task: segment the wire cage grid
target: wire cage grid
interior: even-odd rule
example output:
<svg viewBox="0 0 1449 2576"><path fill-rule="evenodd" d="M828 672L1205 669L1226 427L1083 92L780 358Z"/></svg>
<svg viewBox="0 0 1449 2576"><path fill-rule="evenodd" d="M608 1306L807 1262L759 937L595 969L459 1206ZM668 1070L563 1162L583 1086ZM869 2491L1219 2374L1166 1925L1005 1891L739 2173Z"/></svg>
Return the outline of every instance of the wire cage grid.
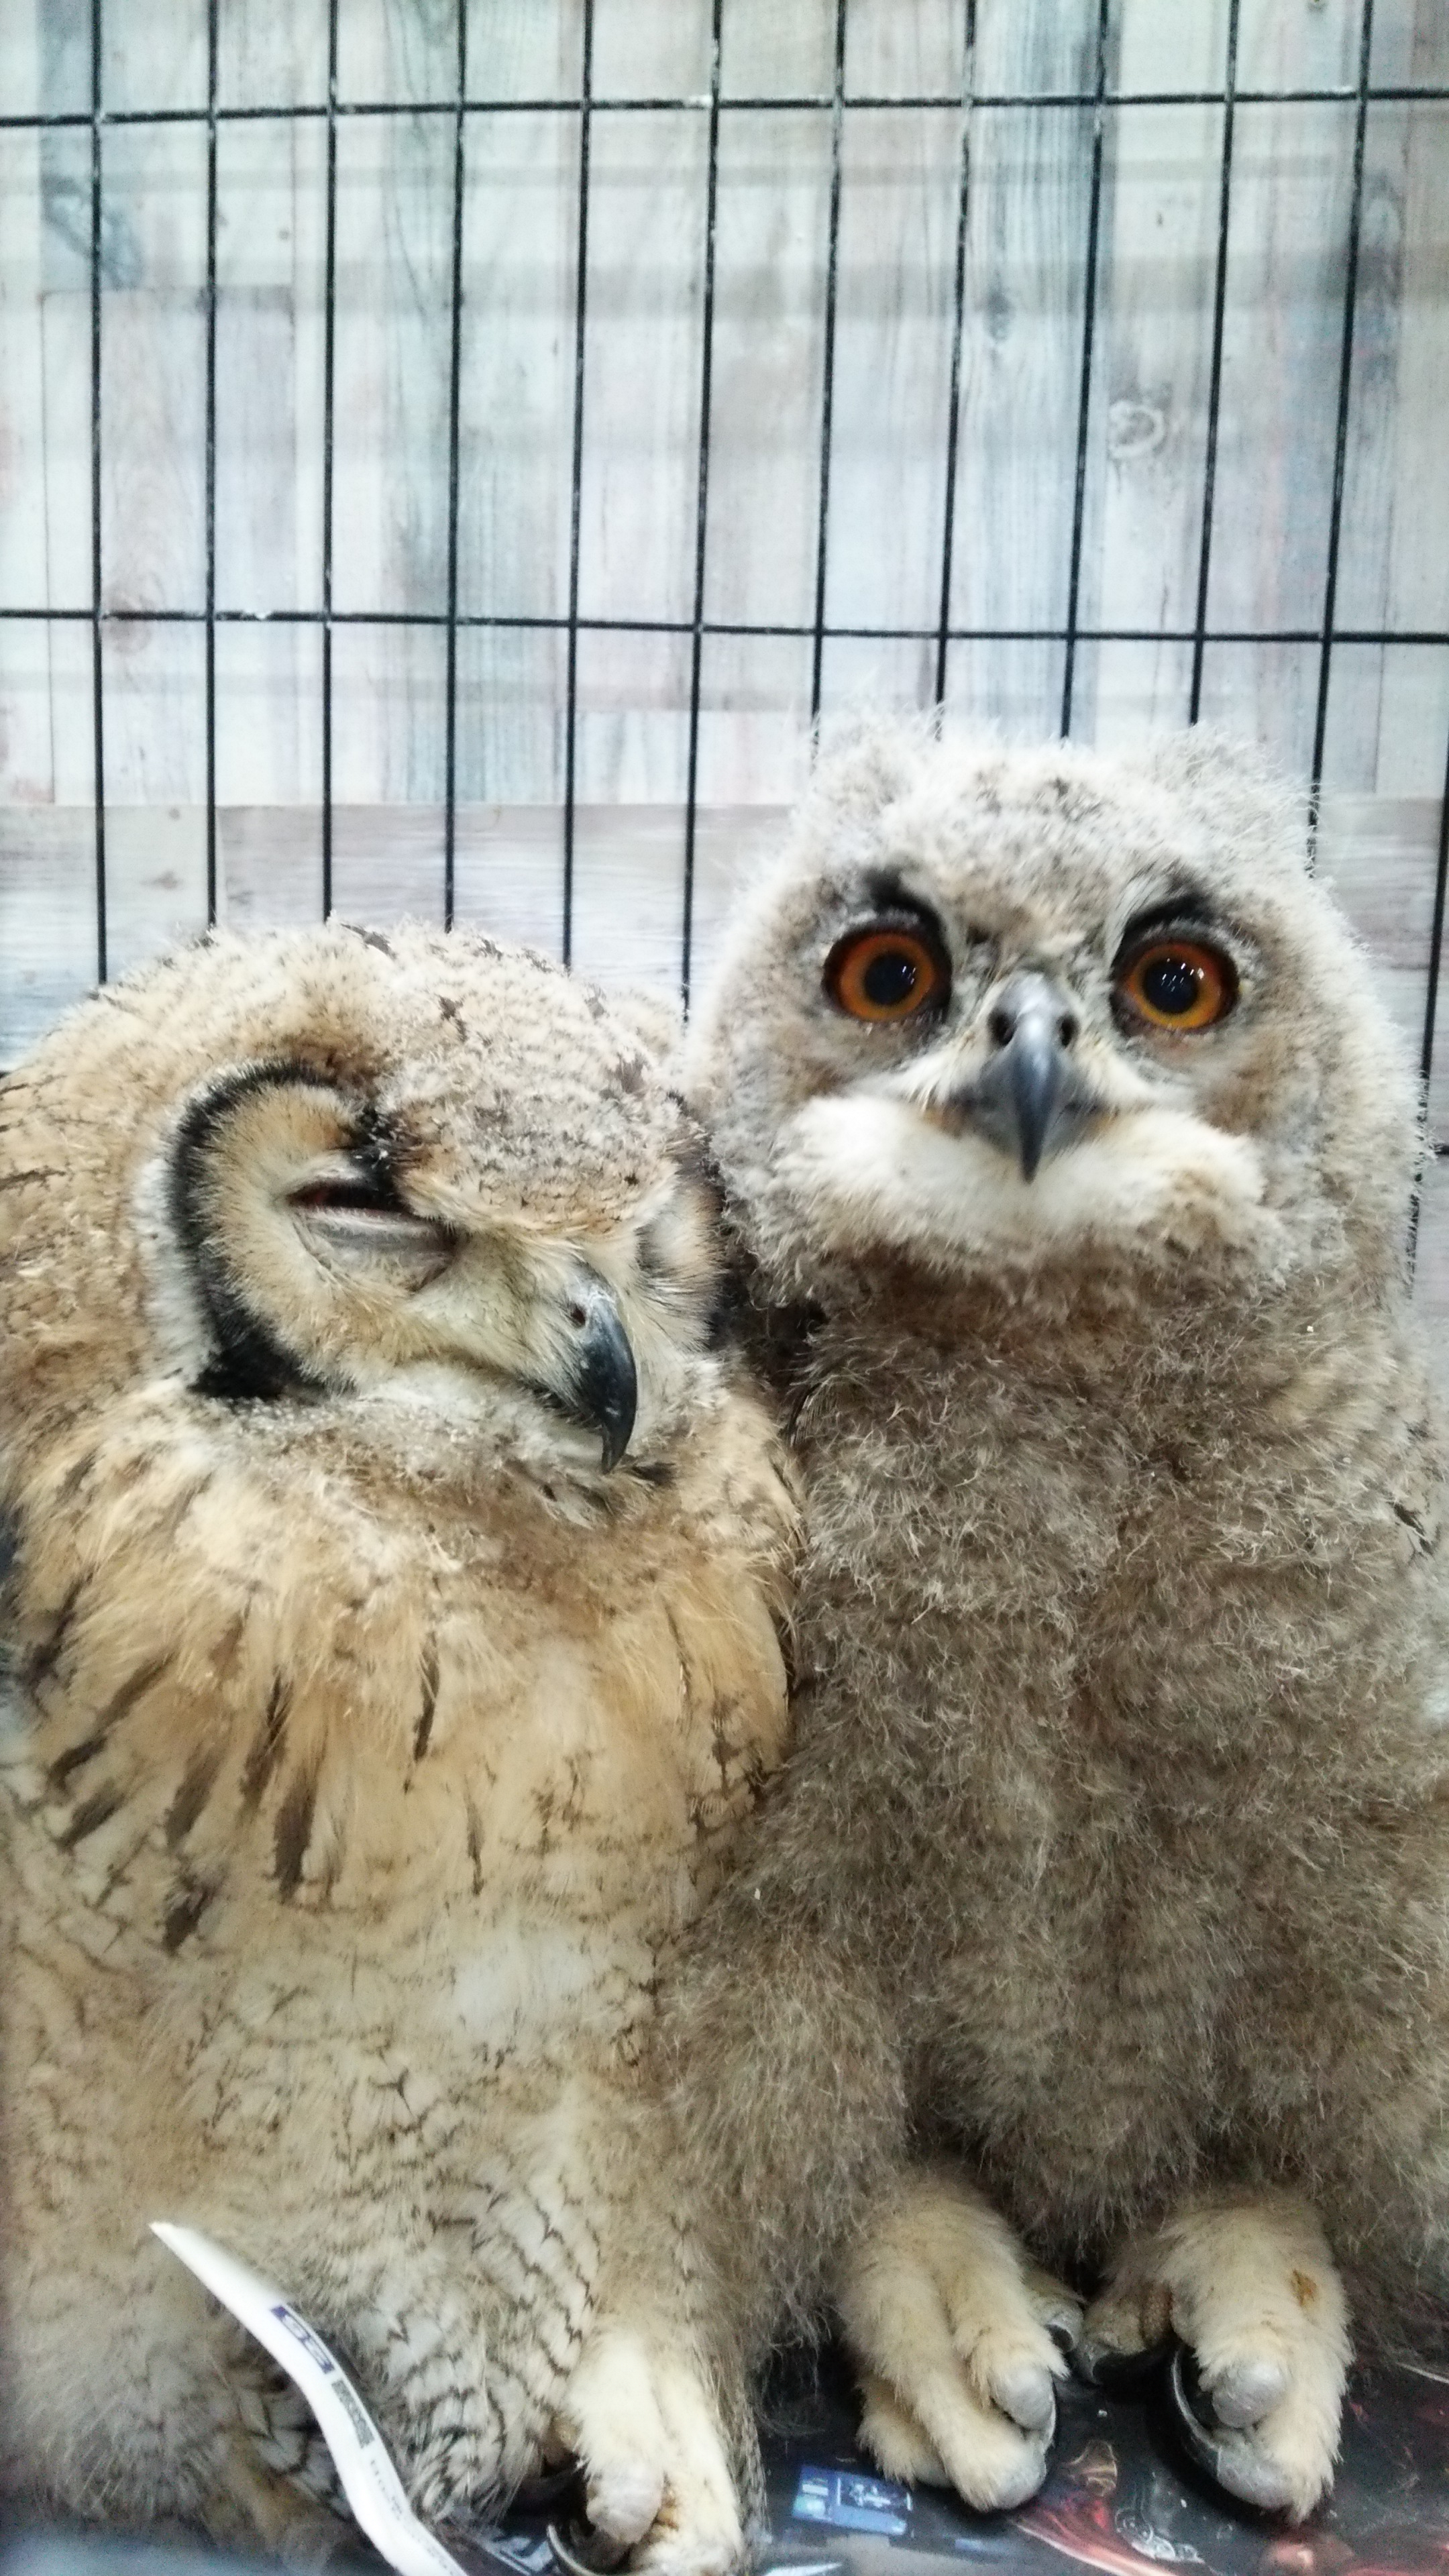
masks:
<svg viewBox="0 0 1449 2576"><path fill-rule="evenodd" d="M206 0L206 101L194 106L109 105L104 93L107 0L89 0L89 105L0 114L0 132L71 130L89 138L90 601L66 606L0 599L0 619L90 627L96 977L109 972L104 632L131 622L199 627L204 633L206 914L218 917L217 630L233 624L311 626L320 637L321 904L333 909L333 638L348 625L441 629L445 643L442 809L444 920L455 917L460 635L471 628L552 629L566 638L559 947L567 961L574 943L580 635L673 635L688 644L689 666L679 983L687 1007L694 968L694 883L699 804L701 677L706 638L797 638L810 648L810 719L821 714L823 653L832 639L920 643L930 651L935 700L945 699L953 646L1047 642L1062 646L1059 730L1072 732L1079 649L1086 644L1178 642L1191 650L1186 719L1201 712L1205 653L1215 644L1305 645L1317 658L1306 820L1311 844L1319 819L1334 651L1343 645L1449 645L1449 628L1340 625L1337 608L1364 218L1366 132L1375 105L1449 100L1449 83L1375 81L1375 0L1359 0L1354 79L1314 86L1251 86L1239 81L1241 0L1229 0L1220 82L1207 88L1151 90L1114 83L1114 0L1095 0L1089 85L1029 89L977 86L979 0L962 0L959 84L948 90L870 92L847 85L850 0L834 0L831 87L769 94L729 88L721 77L729 0L709 0L708 87L622 95L595 84L597 0L581 0L579 79L573 95L493 95L473 78L468 0L453 0L451 93L409 98L346 97L338 81L342 0L326 0L326 97L307 101L235 104L220 96L222 0ZM1195 104L1219 111L1220 153L1210 356L1192 623L1094 624L1081 617L1084 521L1093 408L1104 146L1112 117L1127 108ZM1347 108L1353 133L1334 406L1331 498L1323 534L1321 612L1311 625L1229 626L1210 619L1236 121L1245 106ZM1078 115L1089 160L1066 602L1061 622L999 625L952 622L961 439L963 346L974 143L984 117L1021 109ZM848 118L904 109L933 110L955 121L958 149L938 614L931 626L843 624L828 619L844 138ZM581 494L589 424L588 350L592 132L602 113L643 117L682 113L702 119L707 131L691 611L683 618L610 617L581 605ZM452 138L451 275L448 309L446 603L437 609L340 606L334 598L338 135L352 120L446 119ZM739 622L706 614L711 517L711 412L720 141L725 119L741 114L811 113L829 121L829 174L812 615L808 622ZM517 615L460 605L461 360L470 317L464 243L470 125L478 116L550 115L577 125L577 181L567 602L561 614ZM267 120L325 128L321 582L316 606L235 607L218 598L217 502L219 137L229 125ZM106 596L103 560L103 317L107 139L121 128L172 124L204 128L206 147L204 602L196 607L118 604ZM1420 1048L1424 1084L1431 1070L1449 852L1449 766L1446 762Z"/></svg>

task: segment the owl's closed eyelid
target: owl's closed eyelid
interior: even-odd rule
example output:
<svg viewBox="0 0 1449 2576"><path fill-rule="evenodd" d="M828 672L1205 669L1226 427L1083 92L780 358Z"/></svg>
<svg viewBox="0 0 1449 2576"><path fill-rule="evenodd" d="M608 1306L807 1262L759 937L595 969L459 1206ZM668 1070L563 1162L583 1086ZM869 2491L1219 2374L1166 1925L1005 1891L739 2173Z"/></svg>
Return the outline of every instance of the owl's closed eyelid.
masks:
<svg viewBox="0 0 1449 2576"><path fill-rule="evenodd" d="M293 1201L293 1217L303 1243L325 1266L349 1277L384 1277L390 1283L417 1290L442 1273L456 1256L460 1239L452 1229L401 1209L312 1205Z"/></svg>

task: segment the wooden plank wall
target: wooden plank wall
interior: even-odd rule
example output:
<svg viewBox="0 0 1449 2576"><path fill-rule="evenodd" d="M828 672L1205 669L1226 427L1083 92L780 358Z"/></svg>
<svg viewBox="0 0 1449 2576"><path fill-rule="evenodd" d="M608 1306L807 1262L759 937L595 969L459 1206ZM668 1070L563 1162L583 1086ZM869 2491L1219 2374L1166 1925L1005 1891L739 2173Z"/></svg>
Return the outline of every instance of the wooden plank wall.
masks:
<svg viewBox="0 0 1449 2576"><path fill-rule="evenodd" d="M710 61L710 0L594 0L591 135L577 590L585 627L577 646L573 955L589 972L676 985L680 969L691 643L696 558ZM205 921L204 632L163 614L205 605L206 0L105 0L103 106L191 111L183 121L102 129L102 597L142 616L103 630L109 963L114 973ZM1223 84L1229 0L1111 0L1107 87L1167 95L1104 117L1077 619L1145 637L1077 645L1072 730L1111 743L1185 716L1200 565L1224 110L1184 95ZM942 102L842 111L824 597L826 626L918 632L825 637L821 703L928 702L937 674L962 138L965 0L848 0L844 92ZM811 629L815 615L825 367L836 0L723 0L704 616L712 625ZM336 610L436 616L446 609L454 121L419 109L455 89L455 0L338 0L338 97L406 111L337 119L333 598ZM466 118L457 581L464 614L550 620L568 612L581 119L582 0L466 0L469 95L510 102ZM954 626L1060 627L1071 583L1093 156L1091 107L980 103L971 115L949 613ZM1208 629L1319 630L1323 612L1355 130L1353 100L1236 107ZM219 123L215 597L233 611L317 611L323 569L326 117ZM1369 107L1336 611L1340 628L1449 638L1449 100L1407 98ZM0 131L0 606L90 606L90 128ZM0 1059L12 1057L95 973L90 626L0 620ZM1327 717L1322 863L1377 954L1395 1012L1421 1031L1449 717L1449 642L1337 645ZM547 624L464 628L458 641L458 917L560 944L568 644ZM441 912L446 640L439 626L339 625L333 643L334 898L352 918ZM321 644L316 626L241 621L217 631L218 908L237 923L312 918L321 903ZM774 832L807 762L813 644L811 633L705 635L701 655L693 954L704 970L733 886ZM1098 0L977 0L972 89L982 102L1093 89ZM220 0L220 106L319 109L327 86L326 0ZM1315 642L1208 642L1202 712L1261 741L1307 779L1320 667ZM1239 0L1238 88L1353 86L1362 0ZM91 0L0 0L4 114L89 112ZM1034 638L951 644L945 690L952 710L1030 737L1060 721L1065 645ZM1379 86L1449 85L1444 0L1376 0L1371 77ZM1449 1179L1436 1163L1425 1200L1424 1294L1449 1313ZM1449 1147L1449 1049L1440 1047L1430 1099L1434 1138Z"/></svg>

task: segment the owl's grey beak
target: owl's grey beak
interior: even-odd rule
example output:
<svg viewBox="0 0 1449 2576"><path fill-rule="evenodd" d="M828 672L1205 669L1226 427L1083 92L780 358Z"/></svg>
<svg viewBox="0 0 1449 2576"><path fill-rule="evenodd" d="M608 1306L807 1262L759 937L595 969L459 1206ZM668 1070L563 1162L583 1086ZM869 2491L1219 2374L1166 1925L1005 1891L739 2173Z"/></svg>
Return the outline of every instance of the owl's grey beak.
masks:
<svg viewBox="0 0 1449 2576"><path fill-rule="evenodd" d="M570 1346L564 1382L557 1391L567 1411L576 1419L599 1430L602 1440L602 1467L611 1472L625 1453L634 1427L637 1405L637 1374L634 1356L611 1292L592 1272L581 1275L569 1306Z"/></svg>
<svg viewBox="0 0 1449 2576"><path fill-rule="evenodd" d="M952 1103L965 1120L1018 1160L1024 1180L1032 1181L1045 1153L1072 1140L1096 1105L1070 1053L1079 1029L1078 1012L1066 993L1047 976L1033 969L1012 975L995 994L986 1016L986 1029L993 1051L982 1073Z"/></svg>

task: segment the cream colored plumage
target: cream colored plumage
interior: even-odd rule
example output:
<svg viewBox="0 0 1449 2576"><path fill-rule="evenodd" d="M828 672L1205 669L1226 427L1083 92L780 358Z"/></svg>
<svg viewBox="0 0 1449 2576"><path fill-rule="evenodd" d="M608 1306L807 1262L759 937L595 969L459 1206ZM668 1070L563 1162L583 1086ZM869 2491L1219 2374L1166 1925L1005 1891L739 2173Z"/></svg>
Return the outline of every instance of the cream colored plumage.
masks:
<svg viewBox="0 0 1449 2576"><path fill-rule="evenodd" d="M0 1484L8 1536L5 1788L8 2479L47 2500L124 2521L182 2513L229 2537L294 2535L318 2461L268 2364L145 2230L154 2216L195 2222L269 2273L349 2352L428 2513L474 2511L564 2446L583 2453L599 2525L671 2568L724 2565L739 2537L694 2318L665 2121L639 2070L658 1971L781 1749L785 1692L776 1632L792 1542L792 1506L767 1418L710 1340L716 1285L710 1211L648 1009L613 1006L542 960L469 936L327 930L253 942L217 936L83 1006L0 1089Z"/></svg>
<svg viewBox="0 0 1449 2576"><path fill-rule="evenodd" d="M951 2479L979 2505L1020 2499L1043 2475L1059 2361L1046 2327L1067 2313L980 2193L1011 2217L1037 2258L1105 2284L1085 2328L1089 2353L1141 2346L1171 2321L1198 2356L1217 2474L1255 2502L1302 2514L1331 2477L1350 2323L1366 2349L1442 2339L1449 2308L1449 1604L1438 1554L1444 1454L1409 1310L1404 1259L1417 1122L1410 1067L1331 901L1307 876L1293 803L1243 754L1195 735L1119 761L1071 745L1016 752L882 726L824 759L780 861L742 912L692 1040L692 1097L709 1123L766 1346L790 1402L811 1533L798 1612L797 1749L688 1949L667 2015L700 2215L729 2291L717 2327L751 2354L837 2298L866 2375L866 2437L890 2470Z"/></svg>

